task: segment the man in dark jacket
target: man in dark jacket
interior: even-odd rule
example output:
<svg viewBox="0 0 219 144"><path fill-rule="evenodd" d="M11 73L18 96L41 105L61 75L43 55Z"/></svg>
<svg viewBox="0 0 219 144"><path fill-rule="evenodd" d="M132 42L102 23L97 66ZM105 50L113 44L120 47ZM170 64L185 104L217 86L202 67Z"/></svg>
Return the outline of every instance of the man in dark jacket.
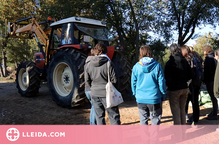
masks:
<svg viewBox="0 0 219 144"><path fill-rule="evenodd" d="M192 78L191 69L187 61L182 55L181 49L178 44L172 44L169 48L169 50L171 54L170 58L166 64L165 69L165 76L167 88L167 94L169 97L170 106L173 117L174 123L175 125L186 124L186 119L185 106L189 91L187 82Z"/></svg>
<svg viewBox="0 0 219 144"><path fill-rule="evenodd" d="M207 115L207 119L210 120L217 120L217 116L218 106L217 99L215 98L213 90L214 86L214 79L215 73L217 62L214 58L214 52L211 46L207 45L203 47L204 54L206 55L204 65L204 82L206 85L207 90L211 98L211 99L213 106L213 111L209 114Z"/></svg>
<svg viewBox="0 0 219 144"><path fill-rule="evenodd" d="M87 67L85 73L85 83L86 83L90 86L91 90L90 94L91 96L91 100L95 111L96 119L98 125L105 125L105 110L107 111L110 122L113 125L119 125L120 123L120 116L118 106L106 109L106 85L108 81L108 72L107 63L110 59L103 53L107 53L107 49L105 45L103 44L97 44L94 49L94 54L95 54L94 58L90 61L90 63ZM110 78L110 82L111 80L112 84L116 84L117 81L113 63L110 61L109 72Z"/></svg>

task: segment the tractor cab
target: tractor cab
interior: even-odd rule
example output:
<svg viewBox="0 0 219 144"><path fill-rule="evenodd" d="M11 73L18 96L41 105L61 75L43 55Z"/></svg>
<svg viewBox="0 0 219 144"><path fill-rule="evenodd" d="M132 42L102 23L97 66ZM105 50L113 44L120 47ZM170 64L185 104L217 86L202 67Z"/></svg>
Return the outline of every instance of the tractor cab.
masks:
<svg viewBox="0 0 219 144"><path fill-rule="evenodd" d="M75 17L72 17L65 19L55 22L50 25L52 28L52 32L50 38L50 40L49 51L57 49L70 47L73 48L77 49L83 53L87 55L90 55L90 49L94 47L97 43L101 42L108 46L108 55L111 59L112 57L115 49L115 45L114 47L109 47L109 42L114 40L113 39L113 35L107 30L105 22L100 21L86 18Z"/></svg>

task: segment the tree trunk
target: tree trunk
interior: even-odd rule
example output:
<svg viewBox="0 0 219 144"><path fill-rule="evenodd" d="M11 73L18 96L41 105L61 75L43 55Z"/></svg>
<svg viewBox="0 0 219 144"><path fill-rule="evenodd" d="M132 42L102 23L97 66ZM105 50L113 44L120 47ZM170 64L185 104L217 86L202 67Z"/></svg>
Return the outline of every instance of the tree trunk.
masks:
<svg viewBox="0 0 219 144"><path fill-rule="evenodd" d="M0 77L4 77L3 73L2 64L0 62Z"/></svg>
<svg viewBox="0 0 219 144"><path fill-rule="evenodd" d="M7 64L7 59L6 55L5 48L7 45L7 39L4 39L2 42L2 62L3 68L2 69L3 73L3 77L7 77L8 75L7 69L7 65L6 62Z"/></svg>
<svg viewBox="0 0 219 144"><path fill-rule="evenodd" d="M139 30L137 25L136 30L136 49L135 47L136 51L136 59L135 57L136 63L138 61L139 53Z"/></svg>
<svg viewBox="0 0 219 144"><path fill-rule="evenodd" d="M3 73L4 77L7 77L8 74L7 71L6 58L7 60L6 56L6 52L4 51L2 51L2 59L3 69Z"/></svg>
<svg viewBox="0 0 219 144"><path fill-rule="evenodd" d="M121 20L119 15L115 9L115 7L114 7L112 2L109 0L108 1L108 3L114 16L116 30L118 34L119 37L119 41L120 47L121 45L124 49L123 53L124 52L126 48L124 46L124 40L123 37L124 39L123 35L122 30L123 32L122 28L122 24L121 26L119 21Z"/></svg>
<svg viewBox="0 0 219 144"><path fill-rule="evenodd" d="M132 2L129 0L128 0L131 10L131 15L132 13L134 23L135 25L136 32L135 39L136 37L135 44L135 53L136 51L135 59L136 63L138 61L139 51L139 28L138 21L137 21L133 6L132 7Z"/></svg>

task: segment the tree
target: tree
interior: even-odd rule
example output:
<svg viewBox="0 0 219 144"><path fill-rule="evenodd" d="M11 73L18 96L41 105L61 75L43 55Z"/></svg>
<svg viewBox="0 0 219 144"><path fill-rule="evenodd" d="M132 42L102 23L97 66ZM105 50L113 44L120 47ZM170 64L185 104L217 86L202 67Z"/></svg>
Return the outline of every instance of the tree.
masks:
<svg viewBox="0 0 219 144"><path fill-rule="evenodd" d="M4 22L3 25L1 22L0 25L0 32L2 36L1 35L0 42L0 50L1 54L0 67L0 76L2 77L6 77L8 73L7 72L7 62L6 51L6 47L8 39L4 37L5 26L3 26Z"/></svg>
<svg viewBox="0 0 219 144"><path fill-rule="evenodd" d="M93 4L93 0L82 0L84 1L78 0L38 0L38 4L40 7L40 13L43 19L45 19L49 16L51 16L53 18L58 20L74 16L82 16L86 17L92 13L93 12L91 8L91 7Z"/></svg>
<svg viewBox="0 0 219 144"><path fill-rule="evenodd" d="M8 37L4 37L7 35L7 22L14 22L19 19L26 17L35 16L39 13L39 8L37 4L37 1L33 0L0 0L0 14L1 12L0 19L0 32L1 36L0 43L0 50L2 54L2 58L1 56L3 68L1 67L0 71L2 76L6 77L8 73L7 72L7 58L10 53L8 53L10 49L10 47L8 47L8 45L10 41ZM13 44L14 43L19 41L13 40ZM22 45L20 42L20 47L24 47Z"/></svg>
<svg viewBox="0 0 219 144"><path fill-rule="evenodd" d="M194 35L195 31L195 28L200 26L202 25L209 24L214 25L219 20L218 13L218 1L212 0L207 0L209 1L203 0L184 0L186 1L178 0L165 0L164 3L165 8L163 10L160 17L166 19L165 22L167 22L168 29L169 30L165 32L173 33L171 32L175 30L178 32L178 44L183 45L187 43Z"/></svg>
<svg viewBox="0 0 219 144"><path fill-rule="evenodd" d="M150 47L153 53L153 55L154 59L158 61L162 66L163 68L165 64L163 58L167 53L166 51L167 47L160 41L162 40L155 40L151 42Z"/></svg>
<svg viewBox="0 0 219 144"><path fill-rule="evenodd" d="M138 0L130 1L132 0L124 1L112 0L108 0L105 2L98 2L94 3L95 11L95 13L105 13L105 18L107 22L115 34L118 35L118 39L120 44L124 47L126 56L130 57L132 58L130 60L134 63L138 60L139 50L140 45L144 44L145 45L149 38L148 34L147 34L150 29L155 29L154 23L155 19L154 8L158 4L153 2L155 1L149 0ZM103 9L97 9L101 4Z"/></svg>

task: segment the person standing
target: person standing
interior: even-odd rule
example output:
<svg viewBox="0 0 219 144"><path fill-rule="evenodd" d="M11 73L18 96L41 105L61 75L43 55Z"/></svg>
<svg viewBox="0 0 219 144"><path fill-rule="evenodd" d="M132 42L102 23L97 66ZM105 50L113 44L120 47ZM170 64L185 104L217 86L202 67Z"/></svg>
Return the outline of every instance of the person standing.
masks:
<svg viewBox="0 0 219 144"><path fill-rule="evenodd" d="M169 98L170 106L173 117L174 125L178 125L182 124L182 125L186 124L186 119L185 106L189 91L187 82L192 79L191 67L190 66L187 61L182 55L181 49L179 45L174 43L175 44L170 45L169 50L171 55L165 66L165 76L167 88L167 94Z"/></svg>
<svg viewBox="0 0 219 144"><path fill-rule="evenodd" d="M219 98L219 63L216 68L214 80L214 93L215 97ZM218 49L216 50L215 51L215 58L217 61L218 63L219 61L219 49Z"/></svg>
<svg viewBox="0 0 219 144"><path fill-rule="evenodd" d="M162 112L162 101L164 101L166 97L166 88L164 74L160 64L152 58L152 53L149 46L145 45L146 46L141 46L140 51L139 62L137 62L134 66L132 71L131 82L132 90L133 94L136 98L137 103L139 112L140 120L140 124L143 125L148 125L148 120L150 115L150 117L152 125L159 125L160 123Z"/></svg>
<svg viewBox="0 0 219 144"><path fill-rule="evenodd" d="M95 112L97 125L105 125L105 110L107 111L111 126L112 125L121 125L120 118L119 110L118 106L117 106L110 108L106 108L106 85L108 81L108 71L109 69L110 81L115 85L117 81L114 65L105 54L107 53L107 49L105 45L100 43L99 43L95 46L94 51L94 57L87 66L85 73L85 82L89 85L91 90L90 95L91 95L91 99L94 109ZM110 64L108 70L107 64L108 60Z"/></svg>
<svg viewBox="0 0 219 144"><path fill-rule="evenodd" d="M90 93L91 89L90 91L90 86L87 84L89 83L85 83L85 92L86 96L90 102L91 103L90 118L90 125L96 125L96 120L95 113L92 103ZM84 72L86 72L86 70L87 66L94 57L94 52L93 47L90 52L91 52L91 56L88 56L85 62L84 68Z"/></svg>
<svg viewBox="0 0 219 144"><path fill-rule="evenodd" d="M219 98L219 63L216 68L216 70L214 80L214 93L215 97ZM218 48L215 52L215 58L217 61L218 63L219 61L219 50ZM219 131L219 127L215 130L218 131Z"/></svg>
<svg viewBox="0 0 219 144"><path fill-rule="evenodd" d="M191 51L189 47L185 45L184 44L181 48L182 52L182 55L185 57L189 64L192 70L192 80L187 84L189 84L189 88L190 92L189 92L187 100L185 110L187 115L188 111L188 105L190 100L192 103L193 115L188 120L188 122L193 122L194 125L197 125L199 120L199 115L200 111L199 106L199 97L200 89L203 78L202 61L202 60L197 52L193 51Z"/></svg>
<svg viewBox="0 0 219 144"><path fill-rule="evenodd" d="M213 105L213 109L211 113L207 115L207 118L205 119L212 120L217 120L218 103L216 97L214 95L214 90L213 92L214 86L214 79L215 73L217 62L214 58L214 52L211 46L207 45L206 44L203 48L204 54L206 55L204 63L204 82L206 85L207 90L211 98L212 103Z"/></svg>

